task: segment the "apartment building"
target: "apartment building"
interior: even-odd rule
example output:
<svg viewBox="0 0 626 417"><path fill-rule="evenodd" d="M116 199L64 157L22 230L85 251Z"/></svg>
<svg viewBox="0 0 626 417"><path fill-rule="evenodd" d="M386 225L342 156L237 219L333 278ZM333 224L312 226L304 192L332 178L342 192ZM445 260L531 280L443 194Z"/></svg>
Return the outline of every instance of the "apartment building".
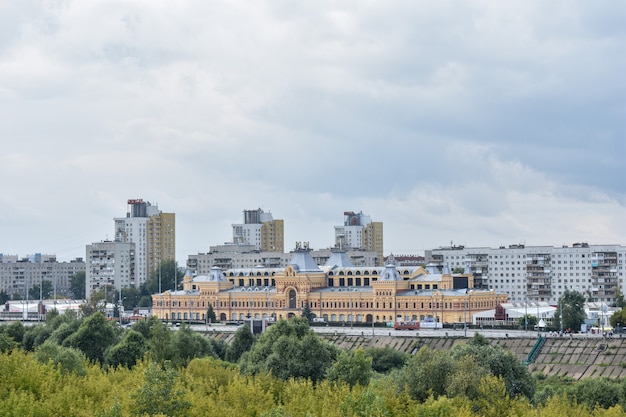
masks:
<svg viewBox="0 0 626 417"><path fill-rule="evenodd" d="M121 295L121 289L135 286L135 243L131 242L107 241L102 241L86 246L86 298L89 299L92 293L105 288L112 287Z"/></svg>
<svg viewBox="0 0 626 417"><path fill-rule="evenodd" d="M267 252L284 252L284 221L280 219L274 220L270 212L265 212L259 208L255 210L243 210L244 224L232 224L233 235L233 239L232 243L239 245L253 245L256 250Z"/></svg>
<svg viewBox="0 0 626 417"><path fill-rule="evenodd" d="M16 255L6 255L0 254L0 291L5 293L14 299L39 299L40 293L34 294L30 291L36 285L42 288L44 280L51 282L52 292L51 297L72 297L70 282L70 277L76 273L85 271L86 265L81 257L68 262L57 262L56 255L36 254L20 258Z"/></svg>
<svg viewBox="0 0 626 417"><path fill-rule="evenodd" d="M200 275L208 275L213 267L218 267L223 270L239 268L285 268L293 256L293 251L288 253L281 253L269 251L258 251L254 245L240 245L232 244L211 246L208 253L200 253L193 255L188 255L187 268ZM345 255L354 266L377 266L381 263L377 253L358 249L345 251ZM334 249L321 249L319 250L311 250L310 253L317 265L325 265L333 254Z"/></svg>
<svg viewBox="0 0 626 417"><path fill-rule="evenodd" d="M115 242L131 242L135 244L135 261L134 284L137 288L145 283L151 272L157 269L161 261L175 259L176 250L175 245L176 229L174 213L164 213L155 205L141 199L131 199L127 200L128 208L126 217L115 218Z"/></svg>
<svg viewBox="0 0 626 417"><path fill-rule="evenodd" d="M334 227L335 235L335 247L341 250L358 249L375 252L380 263L376 266L381 266L384 258L383 253L383 222L373 222L369 216L365 215L361 212L346 211L344 214L344 221L343 225Z"/></svg>
<svg viewBox="0 0 626 417"><path fill-rule="evenodd" d="M570 246L555 247L549 246L527 246L519 244L495 248L454 246L440 248L426 251L426 261L448 265L451 269L464 268L465 272L473 274L476 288L494 289L508 294L510 302L543 301L556 305L565 290L581 292L590 301L610 304L614 303L617 291L624 292L624 263L626 259L626 247L619 245L590 245L586 243L576 243Z"/></svg>

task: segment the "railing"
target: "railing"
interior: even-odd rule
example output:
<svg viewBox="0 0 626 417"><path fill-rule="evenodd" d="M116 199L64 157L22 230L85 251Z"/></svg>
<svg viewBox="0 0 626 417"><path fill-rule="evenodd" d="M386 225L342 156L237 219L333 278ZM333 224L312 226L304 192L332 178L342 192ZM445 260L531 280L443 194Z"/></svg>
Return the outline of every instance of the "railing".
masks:
<svg viewBox="0 0 626 417"><path fill-rule="evenodd" d="M535 344L531 350L525 362L526 367L527 366L532 363L533 363L536 358L540 352L546 340L546 336L539 336Z"/></svg>

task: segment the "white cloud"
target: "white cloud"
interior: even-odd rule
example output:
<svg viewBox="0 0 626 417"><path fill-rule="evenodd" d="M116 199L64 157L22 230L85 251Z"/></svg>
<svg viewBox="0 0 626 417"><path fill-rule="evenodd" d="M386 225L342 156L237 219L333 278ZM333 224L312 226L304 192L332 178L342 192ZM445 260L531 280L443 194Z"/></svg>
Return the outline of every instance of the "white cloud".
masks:
<svg viewBox="0 0 626 417"><path fill-rule="evenodd" d="M112 218L123 215L127 198L143 198L177 214L179 258L230 239L230 224L241 221L241 210L260 206L285 220L287 246L300 239L320 248L333 242L333 225L341 223L343 210L360 210L385 223L385 251L418 251L455 241L495 246L521 240L536 244L560 244L572 240L619 241L624 232L623 136L626 57L621 52L626 36L620 17L626 13L619 2L590 7L582 2L435 3L372 2L190 2L175 5L162 1L50 1L17 5L13 2L0 4L0 169L3 180L0 253L56 252L61 256L81 256L85 244L112 236Z"/></svg>

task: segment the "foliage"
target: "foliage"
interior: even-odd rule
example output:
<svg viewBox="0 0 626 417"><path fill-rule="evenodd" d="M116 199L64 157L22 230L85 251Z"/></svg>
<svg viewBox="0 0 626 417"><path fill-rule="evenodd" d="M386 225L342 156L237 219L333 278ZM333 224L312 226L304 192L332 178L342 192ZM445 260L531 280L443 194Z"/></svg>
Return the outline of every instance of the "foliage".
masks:
<svg viewBox="0 0 626 417"><path fill-rule="evenodd" d="M175 260L163 260L155 270L151 272L144 285L143 286L143 295L159 294L159 279L161 292L169 290L175 290L175 283L177 287L176 289L180 289L183 281L184 275L183 271L178 268Z"/></svg>
<svg viewBox="0 0 626 417"><path fill-rule="evenodd" d="M75 349L60 346L51 341L47 341L35 350L35 356L37 360L43 363L51 362L63 372L71 372L82 376L86 375L86 369L84 365L85 357L81 352Z"/></svg>
<svg viewBox="0 0 626 417"><path fill-rule="evenodd" d="M399 384L400 391L406 389L413 399L422 402L431 396L437 398L445 394L449 377L452 376L456 369L456 363L446 351L435 351L424 345L416 354L409 358L405 366L399 374L395 382Z"/></svg>
<svg viewBox="0 0 626 417"><path fill-rule="evenodd" d="M175 362L176 365L184 366L188 364L192 359L207 356L215 356L211 345L207 339L203 337L198 333L191 330L190 326L184 325L175 333L174 344L174 348L176 353Z"/></svg>
<svg viewBox="0 0 626 417"><path fill-rule="evenodd" d="M248 325L242 325L236 331L232 340L230 344L226 349L225 357L224 359L230 362L236 363L244 353L250 350L254 343L255 339Z"/></svg>
<svg viewBox="0 0 626 417"><path fill-rule="evenodd" d="M301 317L305 318L308 322L310 322L315 318L315 314L312 311L308 302L304 305L304 306Z"/></svg>
<svg viewBox="0 0 626 417"><path fill-rule="evenodd" d="M585 404L592 409L596 407L608 408L616 405L620 402L621 390L619 385L606 378L601 377L599 378L591 378L585 379L572 386L567 394L581 404Z"/></svg>
<svg viewBox="0 0 626 417"><path fill-rule="evenodd" d="M209 337L208 340L211 345L213 351L215 355L218 359L225 360L228 347L229 346L224 340L215 338L216 337Z"/></svg>
<svg viewBox="0 0 626 417"><path fill-rule="evenodd" d="M332 383L336 383L341 382L347 384L351 387L356 385L367 386L372 375L371 358L367 358L363 349L358 349L354 352L346 351L342 351L337 359L328 370L326 376L327 380Z"/></svg>
<svg viewBox="0 0 626 417"><path fill-rule="evenodd" d="M76 332L65 339L65 345L76 348L82 351L89 360L96 361L100 363L104 363L104 353L108 347L116 343L116 335L111 323L107 321L102 313L97 313L88 317L81 323Z"/></svg>
<svg viewBox="0 0 626 417"><path fill-rule="evenodd" d="M26 330L21 321L17 321L12 323L5 328L5 333L13 339L16 343L21 344Z"/></svg>
<svg viewBox="0 0 626 417"><path fill-rule="evenodd" d="M139 305L139 302L142 296L141 290L134 287L121 288L122 304L125 311L132 311L135 307Z"/></svg>
<svg viewBox="0 0 626 417"><path fill-rule="evenodd" d="M149 415L150 416L160 415L173 416L186 415L187 410L191 408L192 404L185 398L185 392L176 385L176 381L178 374L172 367L162 367L154 363L149 365L145 372L145 381L143 386L135 392L132 396L134 403L131 411L132 415L139 416Z"/></svg>
<svg viewBox="0 0 626 417"><path fill-rule="evenodd" d="M86 298L86 271L80 271L70 276L69 281L70 279L70 290L74 298L74 299L81 300Z"/></svg>
<svg viewBox="0 0 626 417"><path fill-rule="evenodd" d="M570 329L573 331L579 331L584 321L586 316L584 308L585 300L584 294L566 289L560 298L554 316L553 323L561 324L561 315L563 318L562 325L563 329Z"/></svg>
<svg viewBox="0 0 626 417"><path fill-rule="evenodd" d="M152 327L151 327L149 343L150 347L148 354L151 360L162 365L166 362L171 362L176 359L176 354L174 342L174 338L171 331L159 320L155 320Z"/></svg>
<svg viewBox="0 0 626 417"><path fill-rule="evenodd" d="M217 319L215 312L211 303L209 303L206 314L207 320L210 323L214 323L218 320Z"/></svg>
<svg viewBox="0 0 626 417"><path fill-rule="evenodd" d="M375 372L386 373L394 369L401 369L407 361L408 355L402 352L389 347L385 347L383 348L369 348L364 351L367 357L371 358L372 362L371 366Z"/></svg>
<svg viewBox="0 0 626 417"><path fill-rule="evenodd" d="M105 357L107 365L113 367L124 366L129 368L134 366L144 355L148 349L148 344L144 336L140 333L131 329L126 333L121 341L107 350Z"/></svg>
<svg viewBox="0 0 626 417"><path fill-rule="evenodd" d="M32 351L36 348L41 345L51 336L52 330L49 326L41 325L36 325L30 327L25 330L24 335L22 341L22 348L28 351Z"/></svg>
<svg viewBox="0 0 626 417"><path fill-rule="evenodd" d="M616 328L626 326L626 310L622 309L613 313L613 314L610 318L610 325Z"/></svg>
<svg viewBox="0 0 626 417"><path fill-rule="evenodd" d="M532 329L538 324L538 320L536 316L530 314L526 314L518 319L518 324L521 328L525 328Z"/></svg>
<svg viewBox="0 0 626 417"><path fill-rule="evenodd" d="M622 291L620 287L619 284L616 288L615 293L615 306L623 309L626 305L626 300Z"/></svg>
<svg viewBox="0 0 626 417"><path fill-rule="evenodd" d="M332 364L338 353L338 349L334 346L318 337L310 328L306 319L294 317L288 320L282 320L271 326L259 338L250 351L244 353L239 362L243 373L253 375L263 371L270 372L281 379L298 378L310 379L314 382L322 380L327 370Z"/></svg>
<svg viewBox="0 0 626 417"><path fill-rule="evenodd" d="M0 333L0 353L13 351L12 350L17 347L17 342L10 336L5 332L1 332L3 333Z"/></svg>
<svg viewBox="0 0 626 417"><path fill-rule="evenodd" d="M29 292L31 295L31 297L38 297L41 299L50 299L53 292L53 283L49 280L41 280L41 285L38 283L33 285Z"/></svg>

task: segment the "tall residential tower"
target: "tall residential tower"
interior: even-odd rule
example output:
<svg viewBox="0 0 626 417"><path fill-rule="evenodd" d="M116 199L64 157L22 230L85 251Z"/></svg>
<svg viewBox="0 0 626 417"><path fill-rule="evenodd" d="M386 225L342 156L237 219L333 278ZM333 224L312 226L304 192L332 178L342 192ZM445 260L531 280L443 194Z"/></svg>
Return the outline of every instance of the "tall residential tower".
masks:
<svg viewBox="0 0 626 417"><path fill-rule="evenodd" d="M164 213L159 210L157 205L153 205L149 202L145 202L141 199L129 199L128 204L128 210L125 218L115 218L115 241L120 242L135 242L135 286L138 287L146 281L152 271L156 270L161 261L168 260L175 260L175 213Z"/></svg>
<svg viewBox="0 0 626 417"><path fill-rule="evenodd" d="M383 262L383 222L372 222L371 218L365 215L361 212L358 213L345 211L344 214L344 222L343 226L335 226L335 246L342 250L355 249L363 249L361 250L376 252L380 263Z"/></svg>
<svg viewBox="0 0 626 417"><path fill-rule="evenodd" d="M244 224L233 224L233 243L237 245L254 245L256 250L267 252L284 252L284 221L280 219L274 220L271 213L266 213L260 208L256 210L243 210L244 220Z"/></svg>

